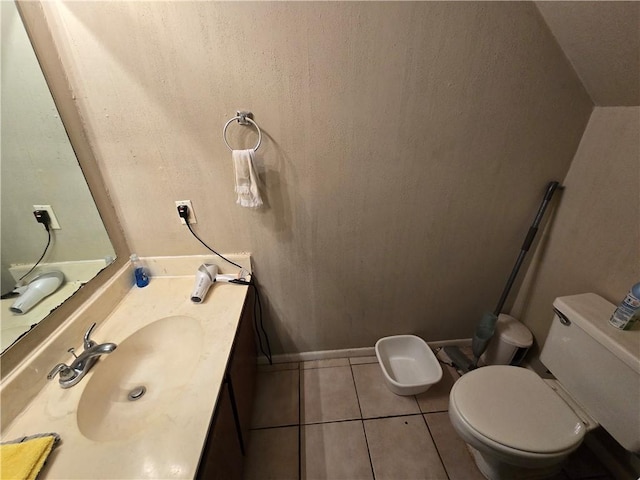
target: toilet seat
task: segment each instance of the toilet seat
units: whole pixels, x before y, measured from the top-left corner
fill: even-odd
[[[469,429],[468,433],[488,445],[500,445],[505,450],[511,450],[534,455],[552,455],[573,450],[581,443],[586,429],[577,415],[538,375],[531,371],[523,368],[502,365],[483,367],[466,374],[455,383],[450,394],[451,407]]]

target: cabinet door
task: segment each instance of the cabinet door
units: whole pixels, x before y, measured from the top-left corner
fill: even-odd
[[[196,477],[199,480],[242,480],[242,472],[243,457],[237,431],[229,390],[226,382],[224,382],[221,391],[213,421],[209,431],[209,436],[206,443]]]
[[[254,333],[253,310],[255,299],[255,294],[253,288],[249,288],[245,302],[229,368],[229,374],[238,417],[238,421],[240,429],[240,439],[244,453],[246,453],[253,403],[256,378],[257,362],[257,354]]]

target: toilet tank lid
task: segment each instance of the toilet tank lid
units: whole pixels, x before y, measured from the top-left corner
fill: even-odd
[[[616,306],[594,293],[586,293],[571,296],[559,297],[554,301],[553,306],[567,317],[573,323],[598,342],[637,373],[640,374],[640,330],[637,325],[630,330],[620,330],[609,324],[609,320]]]

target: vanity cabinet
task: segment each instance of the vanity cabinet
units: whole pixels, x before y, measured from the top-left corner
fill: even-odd
[[[219,393],[218,400],[200,462],[196,478],[204,480],[240,480],[242,476],[244,458],[248,444],[256,376],[257,354],[254,335],[253,318],[255,291],[250,286],[244,303],[240,321],[228,362],[224,381]]]
[[[200,480],[222,480],[241,479],[243,457],[234,417],[233,408],[226,381],[221,388],[215,412],[198,470],[196,478]]]

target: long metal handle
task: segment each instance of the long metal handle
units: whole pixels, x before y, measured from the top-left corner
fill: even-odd
[[[517,259],[500,298],[494,311],[495,317],[500,314],[508,296],[527,253],[537,233],[539,225],[543,217],[545,211],[556,189],[562,189],[558,182],[553,181],[548,184],[546,192],[533,223],[529,229],[526,236]]]
[[[60,363],[55,366],[47,376],[47,380],[52,380],[59,372],[61,376],[61,377],[70,375],[68,374],[72,372],[70,368],[70,367],[63,363]]]
[[[89,338],[92,332],[96,326],[96,323],[93,323],[86,332],[84,336],[84,349],[86,350],[96,345],[96,342],[95,342]]]

